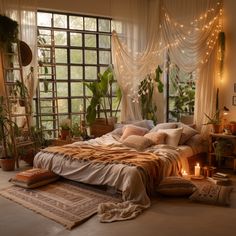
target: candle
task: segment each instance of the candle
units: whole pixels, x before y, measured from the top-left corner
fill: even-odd
[[[200,176],[200,167],[198,162],[197,165],[195,167],[195,176]]]

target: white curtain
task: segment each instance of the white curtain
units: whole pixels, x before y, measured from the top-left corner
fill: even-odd
[[[0,14],[5,15],[18,22],[19,28],[19,39],[27,43],[31,49],[32,53],[32,59],[31,64],[23,68],[23,74],[24,80],[29,92],[30,99],[32,101],[35,89],[37,82],[36,78],[37,78],[36,74],[37,62],[37,32],[36,15],[37,11],[36,4],[36,0],[0,0]],[[17,113],[24,113],[24,108],[16,106]],[[21,119],[18,119],[18,123],[25,122]],[[1,86],[3,86],[3,81],[1,81]],[[32,73],[32,68],[35,68]],[[3,89],[0,90],[3,91]],[[21,126],[21,124],[18,125]]]
[[[221,21],[222,7],[222,1],[218,0],[162,0],[164,1],[153,0],[145,1],[139,0],[121,1],[124,7],[119,7],[117,2],[113,1],[111,7],[112,17],[116,22],[115,27],[117,34],[113,32],[112,53],[117,80],[125,93],[122,111],[122,119],[140,119],[139,105],[132,99],[126,99],[135,96],[139,82],[159,64],[165,69],[165,59],[166,51],[168,50],[171,63],[177,65],[184,72],[194,72],[195,77],[197,82],[195,102],[196,100],[194,120],[200,130],[205,118],[203,113],[212,114],[214,110],[217,73],[216,67],[217,61],[216,53],[218,34],[222,29]],[[160,107],[163,100],[157,102]],[[166,71],[164,70],[164,78]]]

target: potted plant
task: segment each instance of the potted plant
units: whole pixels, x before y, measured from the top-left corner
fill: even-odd
[[[6,105],[5,105],[3,96],[0,96],[0,139],[2,146],[2,158],[0,159],[0,163],[3,170],[14,170],[15,161],[14,158],[14,150],[12,144],[13,137],[10,131],[11,128],[16,130],[17,131],[18,129],[17,124],[12,121],[9,119],[7,110]]]
[[[93,135],[96,137],[100,136],[113,130],[114,126],[114,121],[117,120],[112,117],[109,117],[107,109],[107,105],[111,106],[112,102],[111,98],[109,94],[112,84],[114,80],[113,74],[113,70],[109,66],[104,72],[103,74],[98,74],[99,81],[89,82],[91,83],[86,83],[84,84],[89,88],[92,93],[92,97],[90,103],[90,104],[87,108],[86,115],[86,119],[90,126],[90,130],[92,136]],[[101,108],[103,110],[105,117],[106,118],[100,118],[100,112]],[[118,99],[121,99],[121,92],[118,88]],[[119,106],[120,102],[118,102]]]
[[[156,86],[158,90],[159,94],[163,92],[163,88],[164,86],[160,78],[162,71],[160,67],[159,65],[155,71],[155,74],[148,74],[143,81],[141,81],[138,92],[141,100],[141,104],[142,118],[144,119],[153,120],[154,124],[158,123],[157,122],[157,114],[156,116],[157,111],[157,107],[155,103],[153,98],[154,86]]]
[[[217,110],[213,116],[211,117],[205,113],[205,117],[206,116],[208,120],[207,123],[203,124],[206,125],[212,125],[213,131],[212,129],[213,133],[219,133],[221,128],[221,121],[220,114],[220,110]]]
[[[65,119],[61,121],[60,124],[60,135],[62,140],[66,140],[68,136],[69,137],[70,136],[71,120],[69,119]]]

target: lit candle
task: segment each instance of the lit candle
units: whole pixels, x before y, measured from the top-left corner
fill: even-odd
[[[200,167],[198,162],[197,165],[195,167],[195,176],[200,176]]]

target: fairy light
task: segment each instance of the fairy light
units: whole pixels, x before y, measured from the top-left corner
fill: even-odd
[[[171,41],[167,43],[161,40],[158,43],[157,49],[151,53],[155,58],[155,56],[160,57],[165,50],[177,48],[184,55],[185,53],[188,57],[188,53],[183,49],[183,45],[188,42],[190,38],[197,34],[200,30],[204,34],[205,31],[209,35],[205,42],[205,47],[206,51],[204,57],[200,60],[199,64],[203,64],[208,63],[211,53],[217,42],[218,34],[222,29],[222,14],[223,16],[222,2],[216,2],[216,6],[203,12],[197,17],[193,19],[188,23],[184,24],[181,22],[179,22],[170,15],[165,7],[162,8],[164,19],[163,23],[159,24],[159,28],[162,39],[164,39],[162,30],[168,27],[168,28],[173,30],[173,36]],[[146,88],[133,89],[133,84],[128,83],[130,76],[129,72],[131,71],[128,67],[126,68],[120,67],[119,69],[124,72],[128,72],[122,76],[126,79],[124,81],[125,86],[129,91],[129,96],[133,102],[138,102],[142,93],[144,95],[150,93]],[[123,50],[130,53],[131,51],[127,49],[127,45],[123,46]],[[135,53],[136,56],[142,56],[142,53]],[[115,54],[119,58],[120,52]],[[118,50],[121,50],[119,47]]]

